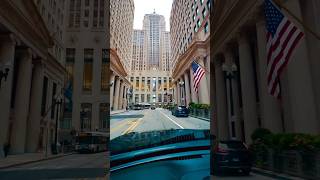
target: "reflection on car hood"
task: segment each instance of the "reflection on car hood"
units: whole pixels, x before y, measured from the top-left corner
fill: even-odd
[[[137,133],[139,132],[132,132],[118,137],[110,141],[110,150],[112,155],[123,153],[136,150],[149,148],[163,145],[176,143],[180,142],[191,141],[197,140],[210,139],[210,130],[204,130],[184,129],[169,129],[171,130],[166,130],[143,132]]]

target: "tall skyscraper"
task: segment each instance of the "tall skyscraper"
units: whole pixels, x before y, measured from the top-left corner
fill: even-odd
[[[110,0],[110,11],[110,53],[111,63],[110,67],[111,71],[110,78],[110,105],[111,111],[125,109],[127,106],[127,92],[130,87],[130,83],[128,79],[128,73],[130,72],[131,68],[132,47],[130,46],[132,43],[133,23],[134,13],[134,0]]]
[[[134,91],[133,98],[133,103],[145,103],[160,104],[169,103],[169,95],[171,90],[170,85],[171,81],[170,74],[170,63],[171,65],[170,57],[170,32],[166,31],[164,16],[157,14],[154,12],[151,14],[146,14],[144,17],[142,30],[134,30],[132,46],[132,66],[130,76],[130,81]]]
[[[161,57],[160,53],[161,45],[161,39],[165,31],[165,21],[164,16],[157,14],[154,11],[153,14],[147,14],[144,16],[143,25],[143,30],[145,31],[146,41],[147,61],[150,69],[154,67],[158,68],[160,67]]]

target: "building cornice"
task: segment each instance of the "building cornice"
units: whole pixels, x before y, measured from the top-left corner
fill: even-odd
[[[0,16],[7,22],[9,26],[9,30],[16,34],[19,38],[29,41],[24,43],[29,43],[33,46],[33,50],[39,52],[39,55],[46,56],[48,48],[52,47],[54,41],[53,40],[40,14],[39,13],[37,8],[33,1],[30,0],[26,1],[22,1],[14,2],[11,0],[1,0],[0,7]],[[21,3],[22,6],[17,6],[17,3]]]
[[[184,54],[183,54],[178,58],[176,62],[177,62],[172,72],[172,74],[173,82],[177,81],[177,78],[183,75],[183,73],[189,69],[193,60],[196,60],[199,56],[199,55],[204,53],[202,52],[206,52],[210,45],[210,38],[208,38],[204,41],[194,41]]]
[[[128,74],[125,69],[120,59],[120,58],[117,53],[116,50],[115,50],[111,48],[110,51],[111,67],[110,65],[111,70],[115,72],[117,74],[123,77],[124,80],[128,75]]]

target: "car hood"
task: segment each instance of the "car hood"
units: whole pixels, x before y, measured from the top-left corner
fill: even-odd
[[[205,130],[183,129],[172,129],[168,130],[162,130],[143,132],[132,132],[118,137],[110,141],[110,146],[111,155],[114,155],[133,151],[138,150],[170,144],[178,143],[183,142],[210,139],[210,130]]]

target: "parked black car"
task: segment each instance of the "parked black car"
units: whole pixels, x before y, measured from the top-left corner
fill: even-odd
[[[188,117],[189,111],[186,106],[177,106],[175,107],[174,107],[172,111],[172,115],[176,116],[177,117]]]
[[[215,141],[214,145],[213,162],[213,173],[217,174],[218,173],[226,171],[235,171],[240,172],[240,171],[245,175],[249,175],[251,170],[252,165],[252,161],[251,154],[246,145],[242,141],[234,140],[227,140],[223,141],[219,140],[221,141]]]
[[[155,106],[151,106],[151,110],[155,110],[157,108]]]

